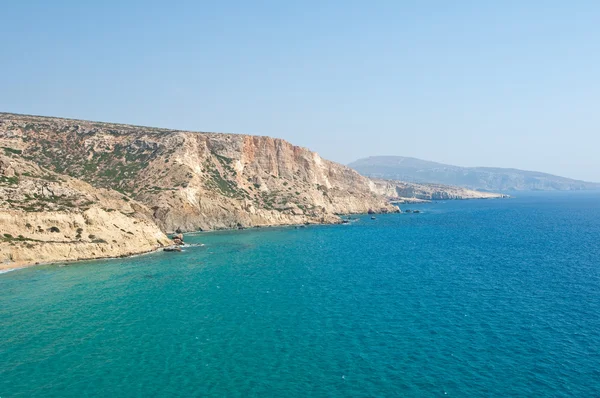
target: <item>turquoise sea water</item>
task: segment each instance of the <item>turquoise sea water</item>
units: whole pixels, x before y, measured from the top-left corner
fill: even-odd
[[[206,244],[180,253],[158,253],[129,259],[34,267],[0,275],[0,398],[12,397],[161,396],[385,397],[396,396],[600,396],[600,194],[580,194],[535,194],[508,200],[484,201],[450,201],[407,207],[420,209],[424,213],[364,217],[350,225],[266,229],[192,235],[186,241]]]

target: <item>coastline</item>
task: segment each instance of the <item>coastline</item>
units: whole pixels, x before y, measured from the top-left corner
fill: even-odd
[[[127,258],[132,258],[160,252],[170,245],[163,245],[150,250],[147,250],[120,255],[109,255],[90,257],[71,259],[59,259],[51,261],[37,262],[19,262],[12,264],[0,264],[0,275],[6,273],[16,270],[38,266],[65,263],[69,264],[88,261],[101,260],[109,260]],[[184,235],[196,235],[241,230],[250,230],[276,228],[286,228],[299,227],[304,228],[308,226],[345,225],[343,221],[343,217],[358,216],[368,216],[370,213],[350,213],[346,214],[338,214],[339,219],[335,222],[309,222],[301,224],[296,223],[282,224],[266,224],[240,228],[239,227],[221,228],[203,231],[190,231],[184,232]],[[420,200],[418,199],[414,202],[404,202],[390,201],[389,203],[399,208],[399,212],[376,212],[376,214],[398,214],[403,212],[398,205],[403,204],[422,204],[436,202],[429,200]],[[467,199],[452,199],[455,200],[480,200],[489,198],[469,198]],[[497,199],[511,198],[508,195],[504,197],[492,198]]]
[[[59,259],[51,261],[37,262],[16,262],[12,264],[0,264],[0,274],[2,274],[21,269],[45,265],[50,265],[62,263],[75,263],[87,261],[120,259],[125,258],[131,258],[160,252],[170,245],[165,245],[153,249],[121,255],[111,255],[70,259]],[[309,222],[302,224],[293,223],[285,224],[267,224],[241,228],[237,227],[227,228],[222,228],[203,231],[189,231],[184,233],[184,235],[191,235],[230,231],[243,230],[251,230],[273,228],[285,228],[327,225],[343,225],[342,217],[355,216],[366,216],[368,213],[351,213],[338,215],[339,219],[335,222]],[[382,213],[378,212],[377,214],[399,214],[390,212],[386,213]]]
[[[0,264],[0,275],[21,269],[29,268],[46,265],[50,265],[62,263],[68,263],[70,264],[88,261],[103,260],[113,260],[127,258],[133,258],[160,252],[167,246],[163,246],[150,250],[115,256],[107,255],[109,256],[101,256],[85,258],[68,259],[40,262],[24,262],[7,265],[5,264]]]
[[[440,369],[448,369],[447,353],[463,346],[468,357],[472,337],[481,331],[482,322],[500,333],[510,327],[510,340],[482,338],[475,342],[485,355],[467,366],[488,368],[490,350],[496,350],[510,380],[502,391],[509,395],[516,390],[511,378],[515,373],[512,345],[514,336],[534,337],[542,342],[549,335],[544,328],[556,313],[543,294],[522,295],[513,300],[507,293],[514,292],[516,278],[527,280],[526,290],[549,293],[563,311],[557,321],[558,345],[565,351],[519,351],[526,366],[540,353],[560,365],[564,359],[579,357],[578,368],[569,373],[578,384],[582,369],[593,373],[595,362],[578,354],[596,339],[598,329],[590,321],[594,302],[582,309],[580,297],[597,294],[589,276],[600,254],[594,238],[600,230],[599,194],[588,194],[579,196],[527,195],[511,201],[453,201],[405,206],[422,210],[420,215],[359,216],[357,222],[346,226],[314,225],[301,229],[287,227],[213,232],[183,238],[190,246],[203,242],[205,247],[190,247],[182,253],[157,253],[131,259],[52,265],[0,275],[4,297],[6,363],[14,369],[5,379],[5,389],[27,395],[43,392],[81,396],[77,377],[83,372],[90,376],[89,391],[101,395],[111,388],[133,395],[152,395],[163,386],[172,386],[193,397],[210,376],[211,385],[199,393],[214,394],[214,386],[223,386],[218,392],[226,396],[232,384],[223,382],[221,368],[236,375],[234,386],[251,394],[272,391],[273,383],[264,376],[274,374],[283,396],[291,390],[278,382],[279,361],[265,362],[265,355],[273,355],[273,341],[286,345],[283,360],[303,373],[293,372],[284,381],[300,392],[312,389],[315,374],[325,387],[318,391],[325,396],[336,388],[346,388],[339,395],[351,395],[361,380],[371,380],[374,368],[381,369],[383,384],[366,391],[366,395],[398,390],[393,376],[405,370],[388,366],[397,362],[397,352],[414,353],[415,341],[423,352],[406,374],[413,375],[417,393],[440,392],[439,384],[422,387],[422,367],[428,368],[433,379],[440,373],[429,366],[432,359]],[[481,375],[473,375],[460,365],[443,374],[450,380],[463,380],[461,394],[486,394],[486,389],[475,390]],[[349,370],[337,360],[353,350],[372,349],[379,356],[367,358],[374,366],[358,366]],[[132,354],[148,365],[134,371],[135,385],[122,378]],[[565,385],[562,373],[547,373],[545,368],[520,384],[525,394],[538,377],[558,375],[555,386]],[[532,319],[531,308],[542,309],[535,328],[522,328],[523,323]],[[587,338],[566,346],[559,343],[573,334]],[[322,340],[331,355],[320,360],[321,344],[315,344],[315,338]],[[524,256],[514,250],[530,244],[535,251]],[[442,386],[450,395],[458,393],[454,381]],[[490,302],[497,302],[505,312],[490,310]],[[90,360],[87,367],[76,370],[81,358]],[[562,307],[562,296],[573,299],[568,307]],[[491,293],[481,301],[473,291]],[[497,372],[493,369],[484,375],[493,381]],[[261,389],[252,389],[247,383],[250,377]],[[230,361],[241,356],[255,362]],[[551,234],[542,238],[536,233],[542,229]],[[39,368],[40,361],[57,365]],[[22,376],[33,372],[37,376],[29,380]],[[366,364],[361,358],[350,355],[350,359]],[[166,395],[175,391],[169,387],[162,390]],[[248,373],[247,364],[259,366]],[[516,320],[507,323],[506,312]],[[65,348],[76,353],[65,357]],[[315,372],[319,367],[333,372]],[[581,246],[594,251],[581,252]],[[168,366],[176,361],[182,366]],[[418,329],[405,328],[406,323]]]
[[[495,200],[512,199],[513,197],[507,194],[494,194],[494,196],[472,197],[453,197],[447,198],[425,199],[416,198],[412,197],[408,197],[390,198],[389,203],[394,205],[409,204],[417,204],[430,203],[442,201],[460,201],[483,200]]]

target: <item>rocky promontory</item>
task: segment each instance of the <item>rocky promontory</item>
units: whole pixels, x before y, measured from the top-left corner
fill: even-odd
[[[397,203],[416,203],[435,200],[474,199],[490,199],[507,198],[509,195],[494,193],[477,191],[465,188],[439,184],[422,184],[399,181],[379,179],[372,179],[375,192],[385,197],[390,201]]]
[[[0,153],[4,152],[2,160],[0,231],[4,235],[0,260],[9,265],[88,258],[111,257],[147,251],[170,243],[164,233],[296,224],[341,223],[340,215],[373,212],[398,212],[397,208],[376,192],[374,184],[350,168],[321,158],[317,153],[276,138],[249,135],[194,132],[56,118],[0,113]]]
[[[0,114],[0,145],[20,152],[21,156],[55,172],[81,179],[96,187],[113,189],[132,199],[142,202],[151,210],[150,216],[165,232],[206,230],[267,225],[284,225],[304,223],[332,223],[341,222],[337,214],[365,213],[369,209],[380,211],[396,211],[381,196],[374,193],[369,180],[348,167],[322,159],[317,153],[276,138],[244,135],[179,131],[127,125],[9,114]]]

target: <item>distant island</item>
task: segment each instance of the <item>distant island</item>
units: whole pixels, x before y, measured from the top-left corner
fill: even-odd
[[[596,190],[600,189],[600,183],[587,182],[558,176],[545,173],[507,168],[477,167],[462,167],[433,162],[409,157],[395,156],[371,156],[353,162],[347,165],[356,170],[361,174],[368,177],[417,183],[426,183],[458,186],[481,191],[559,191]]]

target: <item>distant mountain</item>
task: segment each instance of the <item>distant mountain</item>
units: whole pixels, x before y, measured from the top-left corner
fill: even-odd
[[[576,180],[544,173],[505,168],[477,167],[462,167],[433,162],[414,158],[397,156],[375,156],[358,160],[347,165],[367,177],[371,177],[421,183],[431,183],[460,186],[471,189],[487,191],[535,190],[548,191],[591,190],[600,189],[600,183],[595,183]]]

